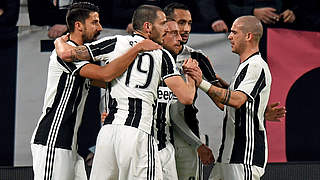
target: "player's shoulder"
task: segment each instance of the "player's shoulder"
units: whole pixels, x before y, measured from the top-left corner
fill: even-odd
[[[98,37],[100,38],[94,41],[89,43],[85,43],[84,45],[88,46],[92,46],[99,45],[103,46],[115,43],[117,42],[117,36],[105,36],[101,37]]]
[[[173,59],[173,58],[170,52],[167,50],[163,48],[161,49],[154,50],[154,52],[158,54],[161,58],[161,59],[165,59],[170,60],[168,59]]]
[[[262,58],[260,54],[258,54],[253,56],[248,59],[247,66],[248,66],[250,71],[253,72],[259,73],[263,70],[265,73],[269,73],[269,68],[267,62]]]
[[[261,54],[257,54],[249,58],[249,62],[248,60],[249,65],[254,66],[259,66],[263,67],[267,66],[267,65],[266,61],[262,58]]]

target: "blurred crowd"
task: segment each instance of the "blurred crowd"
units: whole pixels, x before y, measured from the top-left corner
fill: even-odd
[[[149,4],[156,5],[162,8],[172,2],[179,2],[187,5],[190,9],[193,16],[193,32],[205,33],[216,32],[228,32],[233,21],[238,17],[244,15],[254,15],[263,22],[266,27],[284,27],[294,29],[316,31],[320,31],[320,0],[306,0],[302,1],[296,0],[85,0],[91,2],[100,7],[101,23],[104,27],[126,29],[130,32],[130,25],[132,14],[135,8],[142,4]],[[28,0],[28,8],[30,21],[30,25],[35,25],[42,26],[47,25],[51,27],[47,35],[51,38],[56,38],[67,31],[65,20],[66,8],[73,2],[84,1],[82,0]],[[19,11],[19,0],[2,0],[0,3],[0,22],[1,26],[13,26],[17,23]],[[0,33],[8,33],[10,29],[6,28],[6,32],[2,29]]]

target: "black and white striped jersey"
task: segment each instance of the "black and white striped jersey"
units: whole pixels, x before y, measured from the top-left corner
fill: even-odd
[[[154,120],[155,120],[155,134],[154,132],[156,141],[157,139],[158,146],[158,150],[160,150],[166,147],[166,143],[168,143],[171,139],[171,129],[170,131],[171,124],[169,112],[170,105],[173,100],[177,100],[177,98],[172,91],[168,88],[164,82],[165,81],[161,81],[160,85],[159,83],[157,98],[157,103]]]
[[[178,101],[173,94],[171,95],[172,92],[165,88],[165,84],[161,85],[158,91],[158,95],[159,99],[157,107],[156,124],[157,129],[156,136],[159,141],[159,145],[160,149],[164,148],[165,144],[168,140],[172,140],[172,136],[169,129],[171,122],[170,116],[177,120],[177,121],[184,120],[188,126],[194,134],[189,134],[190,138],[187,139],[192,139],[195,141],[195,145],[202,141],[198,138],[199,136],[199,123],[196,114],[198,112],[197,108],[193,105],[188,105],[186,106],[180,103],[175,103]],[[188,46],[183,46],[183,49],[180,54],[174,57],[178,68],[181,73],[183,72],[182,65],[186,58],[190,57],[197,60],[199,64],[199,66],[203,73],[204,78],[211,83],[214,84],[217,82],[216,76],[210,61],[204,54],[201,50],[196,50]],[[180,106],[173,108],[184,111],[182,112],[175,112],[169,116],[169,107],[168,103],[173,106]]]
[[[32,137],[31,143],[45,145],[45,146],[76,150],[77,146],[77,132],[82,120],[82,116],[85,102],[88,93],[89,85],[89,80],[79,75],[80,69],[89,62],[87,61],[71,62],[69,63],[65,62],[58,57],[54,49],[50,57],[48,72],[47,84],[42,113]],[[68,40],[69,44],[76,46],[76,44]]]
[[[255,165],[261,167],[265,167],[267,160],[267,141],[264,123],[264,113],[268,102],[271,84],[271,75],[268,66],[259,53],[255,53],[246,60],[240,64],[233,78],[229,88],[231,90],[244,92],[249,99],[238,109],[229,106],[225,106],[225,115],[223,125],[223,130],[222,143],[219,152],[218,162],[227,163],[239,163],[249,165]]]
[[[139,54],[134,61],[124,73],[119,77],[115,79],[110,83],[109,98],[109,102],[108,106],[109,110],[109,114],[105,121],[105,124],[117,124],[135,127],[144,131],[149,134],[153,134],[152,128],[154,127],[153,120],[157,97],[157,91],[160,81],[172,76],[180,76],[172,57],[166,50],[157,50],[153,51],[145,52]],[[91,55],[96,60],[103,60],[108,63],[126,52],[134,45],[138,42],[142,41],[145,38],[136,34],[132,36],[128,35],[124,36],[119,35],[110,37],[106,37],[87,45]]]

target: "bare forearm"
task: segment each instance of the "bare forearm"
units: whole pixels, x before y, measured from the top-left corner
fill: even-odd
[[[135,58],[137,55],[139,51],[139,47],[134,47],[130,49],[129,48],[128,52],[120,56],[108,64],[104,65],[105,66],[100,66],[93,64],[90,63],[81,68],[80,73],[81,76],[84,77],[95,80],[100,81],[104,83],[109,82],[121,75],[128,67]],[[105,84],[101,84],[104,85],[105,87]],[[100,85],[97,86],[101,87]]]
[[[121,75],[130,65],[136,57],[141,50],[141,48],[137,45],[130,49],[124,54],[112,61],[108,64],[105,67],[106,71],[105,69],[106,74],[105,78],[104,78],[106,82],[109,82],[114,79]]]
[[[75,60],[90,60],[91,58],[91,57],[87,48],[84,46],[83,45],[75,47],[68,44],[61,38],[58,38],[55,42],[56,51],[58,56],[63,60],[67,62],[71,62]]]
[[[187,82],[185,82],[181,76],[172,76],[170,77],[165,79],[164,81],[169,88],[171,89],[178,99],[180,103],[187,105],[188,105],[192,104],[194,99],[195,93],[195,89],[194,80],[189,80],[187,77]]]
[[[223,89],[212,85],[207,93],[213,100],[219,103],[237,108],[239,108],[246,102],[247,98],[247,96],[243,93],[239,91],[232,91],[228,89]]]
[[[187,89],[187,93],[191,95],[189,96],[193,95],[192,98],[194,97],[196,90],[196,88],[195,83],[196,83],[194,79],[190,76],[186,75],[186,83],[188,88]]]
[[[76,47],[70,46],[73,47],[62,51],[60,56],[58,55],[61,59],[67,62],[71,62],[77,60],[90,60],[91,58],[91,57],[86,47],[84,46],[78,46]]]

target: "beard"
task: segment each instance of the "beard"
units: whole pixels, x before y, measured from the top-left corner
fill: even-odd
[[[91,36],[88,34],[86,28],[82,36],[83,42],[84,43],[89,43],[94,41],[98,39],[97,38],[100,34],[100,32],[96,32],[93,36]]]
[[[151,33],[150,39],[155,42],[159,44],[160,45],[164,44],[163,43],[163,38],[164,34],[161,35],[159,31],[157,29],[153,29]]]

